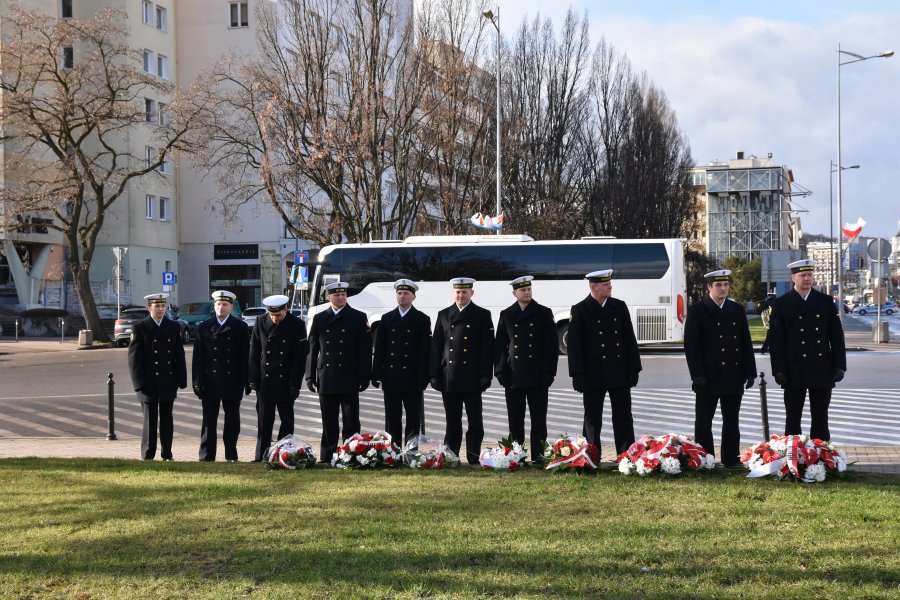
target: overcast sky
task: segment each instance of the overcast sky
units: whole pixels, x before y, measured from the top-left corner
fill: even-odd
[[[530,21],[538,14],[551,17],[557,28],[569,6],[589,15],[593,45],[603,36],[630,59],[636,70],[644,70],[666,94],[690,143],[696,165],[733,158],[737,149],[763,158],[771,152],[776,163],[792,169],[796,182],[814,193],[795,202],[810,212],[800,214],[803,232],[829,234],[829,163],[836,160],[836,48],[867,56],[889,49],[900,51],[900,2],[893,0],[757,0],[751,3],[728,0],[573,0],[500,0],[501,29],[508,40],[526,17]],[[898,231],[900,204],[900,56],[871,60],[841,67],[842,165],[860,164],[860,169],[843,172],[843,222],[855,223],[859,216],[868,222],[862,235],[890,237]],[[834,216],[837,231],[836,178]]]

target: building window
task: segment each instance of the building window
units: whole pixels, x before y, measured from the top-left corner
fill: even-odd
[[[230,28],[248,27],[248,2],[230,2]]]
[[[157,75],[162,78],[167,79],[169,78],[168,65],[168,58],[161,54],[157,56]]]
[[[167,22],[167,9],[166,9],[157,5],[156,10],[156,28],[166,33],[168,29]]]
[[[147,274],[152,274],[153,270],[152,269],[152,259],[147,258],[149,259],[145,259],[145,270]]]
[[[167,272],[172,272],[172,261],[168,260],[166,260],[164,264],[165,264],[165,269],[163,269]]]
[[[157,119],[157,115],[156,102],[155,100],[145,98],[145,119],[147,123],[155,123]]]
[[[159,173],[167,175],[171,172],[171,168],[170,161],[164,158],[157,169]]]
[[[153,51],[144,48],[143,55],[143,70],[147,73],[154,74],[154,55]]]
[[[147,146],[145,149],[145,154],[146,164],[147,168],[151,167],[156,161],[156,152],[154,148]]]
[[[74,50],[72,46],[63,46],[62,67],[65,69],[72,69],[74,66]]]
[[[152,195],[146,195],[145,200],[145,218],[151,220],[155,218],[155,209],[156,197]]]
[[[73,4],[72,0],[61,0],[61,18],[65,19],[69,19],[73,18]]]
[[[169,115],[167,111],[167,105],[161,102],[158,105],[158,120],[159,124],[164,126],[169,125],[170,121]]]
[[[170,210],[170,198],[160,197],[159,200],[159,221],[171,221]]]
[[[153,25],[153,6],[152,2],[145,0],[142,3],[142,22],[147,25]]]

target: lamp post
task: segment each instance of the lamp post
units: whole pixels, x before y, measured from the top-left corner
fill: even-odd
[[[830,161],[829,190],[830,226],[830,248],[831,262],[830,287],[829,293],[833,294],[835,285],[834,276],[836,269],[835,263],[841,259],[840,254],[835,258],[834,245],[834,233],[833,228],[834,224],[833,207],[833,179],[832,175],[838,171],[833,161]],[[841,167],[841,170],[860,169],[860,164],[845,167]],[[839,296],[839,310],[843,310],[843,301]]]
[[[487,10],[482,13],[483,17],[491,22],[496,30],[497,43],[496,50],[496,146],[496,214],[499,218],[501,211],[501,107],[500,100],[501,78],[501,67],[500,63],[501,53],[501,35],[499,25],[499,5],[498,5],[496,14],[491,10]],[[500,229],[495,233],[500,236]]]
[[[841,308],[838,312],[839,319],[843,322],[842,247],[843,236],[841,231],[842,215],[842,177],[841,156],[841,67],[850,64],[876,58],[889,58],[895,53],[891,50],[884,51],[874,55],[866,56],[843,50],[838,43],[837,52],[836,75],[837,88],[836,92],[837,100],[836,105],[837,127],[837,162],[836,166],[837,180],[837,202],[839,230],[838,241],[838,256],[839,260],[837,265],[838,295]],[[842,56],[850,56],[851,60],[842,61]]]
[[[120,297],[121,293],[122,270],[122,260],[128,249],[127,247],[113,247],[112,249],[116,262],[114,270],[114,275],[116,279],[117,309],[117,319],[121,319],[121,301]]]

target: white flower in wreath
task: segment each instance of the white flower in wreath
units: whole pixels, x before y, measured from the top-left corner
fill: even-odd
[[[358,444],[358,440],[351,440],[351,441],[348,445],[349,448],[351,452],[355,452]]]
[[[618,467],[619,472],[624,474],[629,475],[633,473],[635,469],[635,465],[629,458],[624,458],[619,462]]]
[[[826,468],[824,464],[820,463],[815,463],[817,464],[807,466],[805,473],[805,478],[814,480],[817,482],[821,482],[825,480],[826,474]]]
[[[571,450],[567,445],[560,450],[560,454],[564,457],[566,457],[570,455],[571,454]]]
[[[681,467],[680,462],[678,459],[671,457],[664,457],[660,462],[660,469],[665,473],[669,475],[678,475],[681,471]]]
[[[360,456],[362,455],[356,457],[357,462],[361,465],[363,466],[367,465],[370,461],[369,459],[364,456]]]
[[[709,469],[713,469],[715,465],[715,460],[714,456],[710,454],[707,454],[701,458],[700,468]]]
[[[846,458],[842,455],[837,455],[835,458],[835,463],[837,471],[840,472],[846,471],[847,467],[847,463]]]
[[[376,455],[378,453],[377,452],[373,447],[366,452],[366,456],[371,457]]]
[[[640,476],[646,476],[652,473],[653,469],[647,467],[643,458],[639,458],[635,463],[636,471]]]

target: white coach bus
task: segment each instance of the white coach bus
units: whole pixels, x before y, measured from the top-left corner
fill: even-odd
[[[682,341],[686,301],[683,239],[628,240],[611,238],[585,238],[578,240],[536,241],[525,235],[470,235],[466,236],[411,236],[404,240],[388,240],[362,244],[327,245],[320,251],[310,286],[308,320],[328,306],[322,287],[334,281],[349,282],[348,301],[351,306],[366,313],[374,331],[382,315],[396,306],[393,282],[401,277],[416,281],[419,286],[415,306],[435,320],[438,311],[452,304],[452,289],[448,282],[454,277],[465,276],[476,279],[473,302],[491,311],[496,324],[500,311],[514,302],[509,281],[526,274],[534,276],[534,299],[551,309],[557,324],[561,351],[565,353],[570,307],[587,296],[588,286],[583,275],[596,270],[613,268],[613,296],[628,303],[638,343]]]

